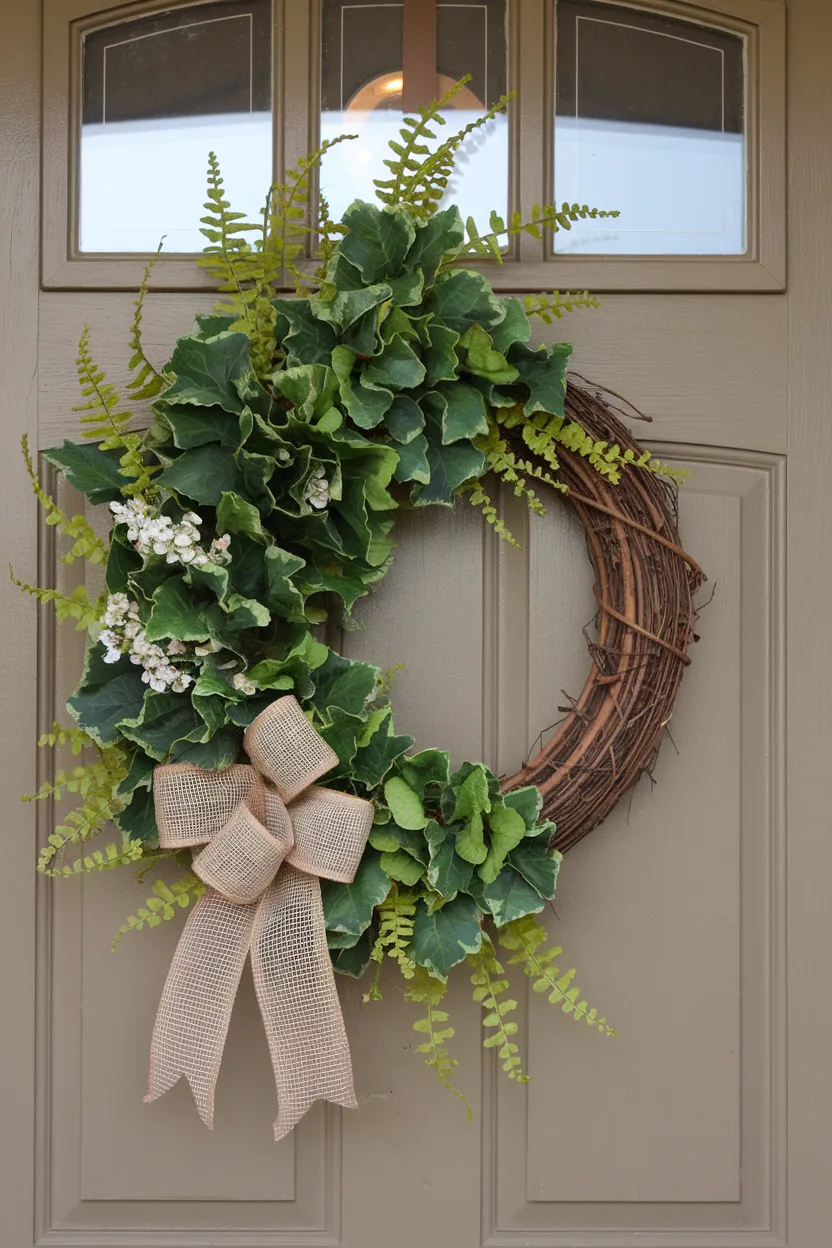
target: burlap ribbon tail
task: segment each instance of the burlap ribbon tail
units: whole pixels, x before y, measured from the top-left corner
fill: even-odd
[[[253,721],[244,738],[251,765],[238,764],[216,773],[183,763],[155,768],[154,795],[160,845],[170,849],[204,846],[193,858],[193,869],[208,886],[187,918],[162,993],[152,1038],[148,1102],[157,1098],[186,1076],[203,1122],[213,1127],[214,1094],[232,1010],[247,955],[251,954],[254,982],[271,1053],[278,1098],[275,1140],[287,1135],[317,1098],[352,1108],[356,1105],[349,1049],[327,944],[319,879],[352,882],[361,859],[374,815],[371,802],[313,784],[336,764],[337,756],[309,723],[293,696],[279,698]]]

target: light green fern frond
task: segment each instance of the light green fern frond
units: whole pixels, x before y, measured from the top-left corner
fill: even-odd
[[[331,253],[335,236],[344,230],[330,219],[325,202],[316,222],[310,208],[311,174],[332,146],[358,136],[344,135],[326,142],[287,171],[283,181],[270,187],[258,226],[246,220],[244,214],[233,211],[225,195],[224,185],[216,155],[209,153],[208,187],[201,232],[209,242],[198,262],[217,282],[219,290],[228,297],[215,305],[218,311],[232,312],[239,318],[231,327],[246,333],[251,341],[251,358],[257,376],[264,377],[273,370],[276,314],[272,302],[275,290],[288,274],[293,278],[298,295],[309,294],[308,288],[317,285],[317,278],[305,273],[298,261],[306,253],[308,240],[317,226],[321,232],[323,250]],[[245,235],[256,235],[251,242]]]
[[[130,431],[131,412],[122,408],[120,394],[106,378],[105,372],[94,363],[89,348],[90,326],[86,325],[78,345],[77,371],[84,402],[72,409],[81,414],[80,422],[84,427],[82,436],[99,441],[101,451],[118,450],[122,452],[119,462],[119,471],[128,480],[123,489],[124,494],[144,494],[152,487],[151,475],[160,470],[158,465],[145,465],[141,435]]]
[[[562,318],[564,314],[580,309],[601,307],[599,300],[587,291],[573,293],[554,291],[529,294],[523,297],[523,302],[527,316],[537,316],[550,325],[556,319]]]
[[[506,109],[514,93],[502,96],[482,114],[446,140],[426,156],[406,181],[401,191],[401,201],[418,219],[425,220],[437,210],[448,188],[459,150],[465,141]],[[469,76],[453,87],[454,94],[468,80]]]
[[[381,999],[379,984],[381,966],[386,956],[396,962],[404,979],[411,980],[417,968],[407,952],[412,940],[416,908],[415,897],[393,884],[387,897],[377,909],[379,928],[371,953],[371,960],[377,965],[373,982],[365,997],[365,1001]]]
[[[173,918],[178,910],[187,908],[205,891],[206,885],[194,874],[186,869],[178,879],[169,885],[159,880],[154,883],[151,896],[147,898],[144,906],[138,908],[137,914],[129,916],[125,923],[120,926],[111,944],[112,953],[123,935],[129,932],[142,930],[145,926],[154,927]]]
[[[65,791],[82,797],[81,804],[65,816],[63,822],[54,827],[39,857],[36,869],[47,875],[66,875],[100,868],[79,866],[55,868],[50,865],[58,854],[69,845],[76,845],[91,839],[123,808],[123,803],[116,795],[118,785],[127,773],[127,761],[125,753],[117,747],[101,747],[93,745],[98,757],[91,763],[57,771],[52,779],[43,783],[37,793],[23,796],[21,800],[26,802],[50,799],[59,800]],[[53,732],[42,736],[38,743],[43,746],[68,745],[76,756],[90,742],[85,734],[77,730],[62,729],[56,722]],[[120,865],[120,860],[111,860],[111,866]],[[126,841],[122,852],[129,852]],[[135,855],[123,861],[133,861]]]
[[[490,218],[490,232],[484,235],[480,234],[473,219],[469,217],[466,223],[467,237],[456,258],[490,258],[501,261],[504,241],[524,232],[539,240],[543,238],[546,231],[570,230],[573,222],[583,219],[596,219],[620,216],[619,210],[605,210],[565,203],[559,208],[550,204],[533,206],[530,219],[524,221],[520,212],[514,212],[507,223],[496,212],[492,212]]]
[[[551,1003],[560,1005],[564,1013],[571,1014],[575,1021],[584,1021],[610,1037],[618,1034],[607,1022],[605,1017],[598,1017],[597,1008],[589,1008],[587,1000],[579,1000],[582,990],[572,985],[576,974],[574,967],[562,974],[556,960],[563,952],[559,945],[545,948],[548,938],[545,928],[533,915],[527,915],[508,924],[498,930],[499,943],[513,954],[508,960],[509,965],[519,964],[531,981],[535,993],[547,993]]]
[[[484,1008],[482,1024],[489,1033],[483,1042],[484,1048],[497,1048],[503,1069],[510,1079],[523,1083],[528,1082],[528,1077],[522,1071],[518,1045],[511,1037],[517,1034],[518,1024],[505,1017],[517,1009],[517,1000],[503,997],[509,987],[509,981],[503,977],[503,968],[498,959],[491,939],[484,933],[482,945],[477,953],[468,955],[468,961],[474,971],[470,981],[474,987],[473,1000]]]
[[[21,591],[35,597],[42,605],[51,604],[59,621],[70,619],[76,619],[76,631],[87,630],[97,623],[104,609],[106,595],[102,595],[96,602],[90,603],[85,585],[78,586],[68,595],[57,590],[38,587],[22,581],[15,577],[11,564],[9,567],[10,579]]]
[[[108,545],[97,536],[84,515],[78,514],[71,516],[67,515],[41,486],[36,473],[28,442],[28,437],[25,433],[21,439],[22,452],[27,473],[29,477],[33,492],[46,513],[46,524],[72,540],[71,548],[61,557],[64,563],[71,564],[78,558],[84,558],[93,563],[100,563],[106,560],[108,552]]]
[[[37,743],[39,747],[68,747],[73,755],[77,756],[85,748],[96,748],[95,742],[85,731],[76,727],[64,727],[56,719],[53,723],[51,732],[42,734]]]
[[[144,303],[148,290],[149,278],[162,249],[164,236],[158,244],[157,251],[146,266],[134,305],[134,315],[130,329],[129,345],[132,353],[128,366],[132,376],[126,387],[134,401],[143,401],[155,398],[165,385],[165,378],[152,364],[145,353],[142,341],[142,326]]]
[[[81,874],[95,873],[116,868],[134,863],[142,857],[143,847],[141,840],[126,838],[120,850],[115,843],[108,844],[104,850],[95,850],[89,855],[82,855],[71,864],[44,871],[51,877],[69,878]]]
[[[498,536],[516,548],[520,549],[520,545],[508,529],[498,512],[490,497],[483,488],[480,479],[466,484],[459,488],[457,493],[463,496],[467,495],[471,505],[478,508],[487,522]],[[494,471],[493,465],[489,463],[489,467]]]
[[[445,983],[430,976],[424,968],[418,966],[405,991],[405,1000],[425,1007],[425,1015],[413,1024],[413,1030],[427,1038],[415,1047],[415,1051],[424,1055],[426,1064],[435,1071],[440,1081],[466,1108],[468,1121],[472,1121],[474,1116],[470,1102],[452,1081],[451,1077],[459,1061],[451,1056],[446,1042],[454,1037],[455,1029],[447,1025],[449,1015],[439,1007],[448,987]]]
[[[402,141],[391,140],[389,146],[394,155],[383,162],[391,171],[391,177],[384,179],[374,179],[377,198],[384,204],[391,205],[406,204],[417,210],[422,198],[422,193],[430,195],[430,186],[418,186],[421,172],[431,159],[431,150],[426,141],[436,139],[436,132],[429,128],[433,125],[446,125],[441,111],[471,79],[471,75],[466,75],[453,85],[442,98],[419,108],[417,116],[405,116],[402,120],[402,127],[399,131]]]

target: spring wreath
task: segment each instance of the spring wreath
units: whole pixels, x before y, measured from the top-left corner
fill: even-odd
[[[677,543],[672,474],[641,450],[601,397],[565,382],[569,345],[530,347],[531,314],[550,320],[593,301],[587,296],[500,296],[465,260],[500,260],[504,241],[524,229],[537,236],[599,212],[586,206],[536,207],[528,220],[491,218],[485,235],[443,200],[462,142],[500,107],[444,142],[434,142],[447,97],[404,121],[373,204],[356,200],[335,224],[322,198],[309,210],[311,179],[325,146],[271,189],[258,226],[229,208],[216,160],[210,157],[203,265],[226,295],[157,369],[141,347],[145,276],[132,325],[129,399],[152,403],[153,419],[142,433],[91,356],[87,328],[77,354],[84,441],[51,448],[44,455],[93,505],[108,505],[113,527],[105,542],[82,515],[66,515],[42,486],[25,445],[26,464],[47,522],[70,541],[64,557],[105,565],[102,597],[20,585],[89,633],[83,675],[67,706],[77,727],[56,726],[41,743],[95,753],[94,761],[57,772],[36,797],[78,793],[82,803],[50,834],[38,867],[54,877],[133,866],[142,880],[171,862],[180,873],[160,875],[118,936],[190,911],[163,992],[151,1046],[150,1100],[187,1076],[203,1119],[212,1123],[214,1090],[237,986],[249,954],[274,1066],[279,1107],[275,1138],[285,1135],[316,1099],[355,1104],[350,1058],[332,970],[355,977],[371,972],[365,1000],[379,999],[379,971],[392,960],[419,1012],[417,1050],[456,1096],[444,993],[451,971],[466,962],[486,1034],[510,1079],[525,1080],[503,961],[519,967],[563,1011],[608,1035],[614,1033],[561,968],[537,916],[554,896],[562,851],[596,824],[654,758],[693,636],[692,595],[702,576]],[[599,600],[599,627],[586,688],[536,762],[504,782],[480,761],[453,765],[443,749],[419,749],[394,729],[388,672],[341,656],[320,641],[316,625],[348,615],[391,567],[396,510],[471,501],[502,538],[512,541],[485,487],[490,472],[542,513],[538,489],[565,493],[585,524]],[[122,839],[66,862],[67,851],[97,835],[112,819]],[[296,282],[297,298],[278,295],[288,273]]]

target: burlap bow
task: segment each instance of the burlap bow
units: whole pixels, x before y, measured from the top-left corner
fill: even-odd
[[[277,699],[252,722],[245,735],[245,748],[253,765],[236,765],[217,773],[186,764],[159,766],[154,772],[154,794],[160,845],[176,849],[205,844],[193,861],[193,869],[209,886],[190,914],[173,958],[160,1002],[152,1040],[148,1102],[160,1096],[185,1075],[204,1123],[212,1128],[215,1089],[232,1009],[247,954],[251,953],[255,986],[269,1044],[278,1095],[275,1139],[285,1137],[317,1098],[348,1106],[356,1105],[349,1049],[327,945],[319,878],[352,882],[364,850],[374,814],[371,802],[312,784],[337,763],[337,756],[309,723],[294,697]]]

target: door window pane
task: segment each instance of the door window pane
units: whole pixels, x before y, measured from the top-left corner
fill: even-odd
[[[204,4],[142,18],[90,32],[84,39],[80,167],[79,246],[84,252],[153,252],[165,234],[164,252],[198,252],[205,242],[198,229],[203,210],[209,150],[217,153],[228,196],[234,208],[258,218],[272,174],[271,62],[271,0],[249,0],[245,3]]]
[[[465,126],[506,91],[505,0],[488,0],[484,3],[439,3],[436,7],[417,3],[369,4],[324,0],[322,13],[321,139],[356,133],[359,139],[340,145],[327,154],[321,170],[321,189],[336,220],[354,198],[375,201],[374,179],[390,176],[384,163],[390,138],[398,140],[403,117],[417,106],[442,95],[460,78],[470,73],[472,79],[456,96],[444,127],[435,127],[437,142]],[[505,216],[508,184],[508,130],[504,114],[471,137],[462,148],[457,168],[444,200],[457,203],[462,213],[486,224],[491,208]],[[405,55],[402,32],[415,30],[415,46]],[[406,65],[413,66],[414,82],[405,82]],[[420,55],[431,63],[419,64]]]
[[[579,0],[558,0],[557,9],[555,199],[621,211],[618,219],[581,222],[554,237],[558,253],[655,254],[743,254],[746,249],[746,164],[744,126],[744,39],[739,35],[615,5]]]

